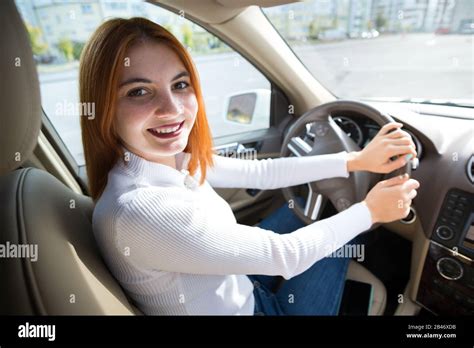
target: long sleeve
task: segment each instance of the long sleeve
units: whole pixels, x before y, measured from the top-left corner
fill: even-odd
[[[172,272],[215,275],[248,274],[281,275],[288,279],[303,272],[316,262],[336,250],[362,232],[370,228],[371,224],[370,212],[364,204],[358,203],[338,214],[326,219],[318,221],[288,234],[281,235],[268,230],[239,224],[221,217],[223,214],[215,213],[212,206],[206,205],[206,200],[198,197],[182,188],[142,188],[133,192],[133,199],[129,199],[122,207],[118,213],[115,220],[117,249],[122,250],[128,248],[130,261],[142,268]],[[277,185],[283,181],[276,180],[273,184]]]
[[[312,156],[277,158],[278,159],[248,160],[213,155],[214,166],[208,170],[206,178],[211,186],[217,188],[239,188],[272,189],[299,185],[305,183],[333,177],[343,177],[347,178],[349,174],[347,170],[347,151],[332,154]]]

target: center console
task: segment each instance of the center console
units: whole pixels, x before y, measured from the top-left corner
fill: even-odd
[[[474,194],[453,188],[447,193],[432,234],[429,249],[425,261],[416,300],[419,304],[435,314],[444,315],[474,315],[474,309]]]

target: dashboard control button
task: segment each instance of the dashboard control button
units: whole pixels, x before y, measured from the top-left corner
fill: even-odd
[[[458,261],[450,257],[443,257],[436,262],[437,269],[441,276],[449,280],[457,280],[461,278],[464,274],[464,270],[462,264]]]
[[[449,227],[444,225],[440,226],[436,229],[436,234],[440,239],[445,240],[449,240],[453,238],[454,234],[453,230]]]

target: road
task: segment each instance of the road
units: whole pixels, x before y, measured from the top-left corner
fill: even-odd
[[[410,34],[405,36],[397,35],[366,40],[353,40],[302,48],[296,51],[309,70],[330,90],[338,96],[351,98],[374,97],[409,97],[436,99],[474,99],[474,45],[474,35],[452,35]]]
[[[295,51],[306,66],[318,80],[337,96],[345,98],[378,97],[409,97],[451,99],[474,99],[474,82],[473,35],[454,35],[436,36],[432,34],[410,34],[405,36],[399,35],[366,40],[351,40],[307,46],[296,47]],[[224,122],[224,101],[228,95],[257,88],[270,89],[270,84],[253,66],[234,53],[227,53],[219,55],[196,57],[195,61],[199,71],[209,121],[214,136],[243,132],[253,127],[238,126]],[[65,72],[40,74],[40,81],[43,107],[79,164],[83,164],[82,147],[80,138],[79,117],[71,109],[78,102],[77,68]]]

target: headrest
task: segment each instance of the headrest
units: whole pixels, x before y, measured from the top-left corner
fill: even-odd
[[[20,166],[24,161],[30,157],[36,145],[41,125],[41,103],[38,77],[32,51],[30,47],[28,34],[21,18],[17,10],[13,0],[0,1],[0,32],[2,36],[0,43],[0,135],[1,142],[0,147],[0,175],[13,170]]]

